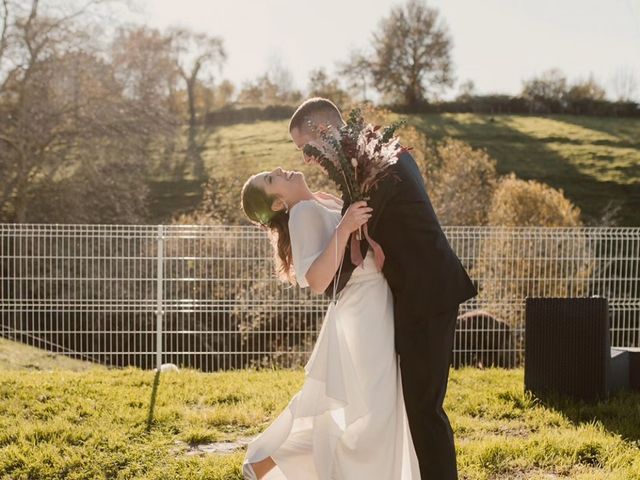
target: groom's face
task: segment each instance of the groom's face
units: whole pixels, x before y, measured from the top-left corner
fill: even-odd
[[[317,159],[304,153],[303,148],[306,144],[317,145],[317,139],[313,135],[301,130],[298,128],[293,128],[290,133],[291,136],[298,149],[302,152],[303,160],[305,164],[318,164]]]

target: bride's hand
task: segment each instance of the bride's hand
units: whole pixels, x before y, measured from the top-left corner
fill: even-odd
[[[350,205],[342,218],[338,227],[344,230],[347,235],[357,230],[369,220],[372,215],[371,213],[373,209],[367,205],[366,201],[357,201]]]

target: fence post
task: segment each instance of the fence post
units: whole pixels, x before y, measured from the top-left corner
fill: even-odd
[[[163,292],[162,288],[163,278],[163,261],[164,233],[162,225],[158,225],[157,236],[157,270],[156,285],[157,289],[156,314],[156,362],[157,366],[152,387],[151,397],[146,427],[146,431],[149,432],[153,421],[153,415],[156,401],[162,362],[162,321],[164,313],[163,304]]]
[[[157,272],[156,285],[157,289],[156,316],[156,361],[158,372],[160,371],[162,360],[162,323],[164,314],[163,303],[163,267],[164,245],[164,229],[163,225],[158,225],[157,252]]]

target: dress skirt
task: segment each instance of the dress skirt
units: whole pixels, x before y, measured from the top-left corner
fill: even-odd
[[[403,398],[400,368],[394,344],[393,304],[391,291],[382,273],[376,271],[370,249],[362,265],[354,270],[350,280],[326,312],[320,332],[305,368],[305,379],[303,385],[276,419],[259,435],[249,443],[244,461],[254,463],[271,456],[277,466],[263,478],[267,480],[415,480],[420,478],[418,463],[409,430]]]

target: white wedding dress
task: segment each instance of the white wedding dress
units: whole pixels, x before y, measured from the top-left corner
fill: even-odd
[[[398,359],[394,346],[393,305],[391,291],[382,273],[377,271],[370,248],[362,265],[354,270],[347,284],[327,310],[320,332],[305,368],[305,380],[302,387],[292,398],[287,406],[265,430],[248,444],[244,463],[254,463],[271,456],[277,465],[262,479],[313,480],[415,480],[420,478],[419,468],[406,417]],[[308,287],[305,274],[315,259],[326,247],[341,217],[339,208],[335,203],[307,200],[295,204],[290,211],[289,227],[291,239],[293,267],[300,287]]]

